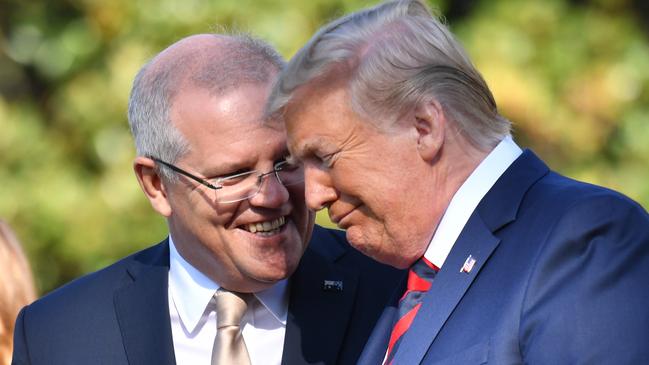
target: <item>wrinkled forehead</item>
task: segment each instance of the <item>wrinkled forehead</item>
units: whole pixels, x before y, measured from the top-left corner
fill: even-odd
[[[261,150],[270,148],[275,149],[286,146],[286,134],[283,129],[281,130],[268,125],[262,122],[248,121],[250,122],[242,122],[235,126],[231,124],[230,128],[224,128],[218,141],[214,141],[224,148],[243,146],[248,146],[252,149]]]
[[[259,123],[244,123],[241,128],[234,130],[229,133],[224,134],[219,147],[219,151],[224,155],[237,156],[246,156],[252,159],[269,158],[274,158],[281,154],[284,154],[286,150],[286,135],[283,131],[279,131]]]
[[[278,159],[288,154],[285,133],[278,131],[259,122],[245,122],[240,124],[236,128],[222,129],[216,138],[202,140],[187,156],[192,162],[193,166],[202,166],[208,170],[216,169],[220,172],[229,172],[244,168],[263,168],[267,169]]]
[[[256,154],[256,151],[263,151],[270,150],[274,151],[285,148],[286,144],[286,134],[283,129],[279,129],[269,125],[258,119],[253,119],[239,118],[235,120],[228,120],[215,125],[213,131],[204,131],[197,140],[203,142],[204,149],[211,149],[224,151],[241,150],[250,154]]]

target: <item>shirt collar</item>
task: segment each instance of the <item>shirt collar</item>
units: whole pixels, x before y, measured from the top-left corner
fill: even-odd
[[[268,311],[281,323],[285,326],[287,322],[289,298],[288,291],[288,280],[285,279],[280,281],[268,289],[255,293],[256,297],[265,308]]]
[[[493,149],[471,174],[454,195],[441,220],[425,253],[424,257],[440,268],[443,264],[460,234],[476,207],[504,172],[519,156],[523,152],[513,140],[511,136],[507,136]]]
[[[195,329],[216,291],[220,286],[189,263],[180,255],[175,246],[173,239],[170,234],[169,238],[170,256],[169,283],[169,292],[183,325],[191,332]],[[286,325],[288,309],[288,282],[285,278],[266,290],[255,293],[255,296],[267,311],[282,324]]]

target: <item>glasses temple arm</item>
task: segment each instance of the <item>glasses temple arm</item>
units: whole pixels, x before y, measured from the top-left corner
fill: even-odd
[[[199,183],[206,186],[211,189],[216,190],[220,189],[221,187],[212,184],[208,182],[204,179],[194,175],[172,164],[166,162],[154,157],[148,157],[156,162],[161,164],[173,170],[174,171],[194,180]]]

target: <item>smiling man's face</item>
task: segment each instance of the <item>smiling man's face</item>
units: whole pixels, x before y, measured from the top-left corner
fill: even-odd
[[[296,93],[287,106],[284,115],[289,148],[295,157],[303,163],[305,170],[306,205],[313,210],[327,208],[332,221],[347,232],[347,238],[356,249],[379,261],[397,267],[408,267],[423,254],[436,223],[431,217],[433,203],[429,187],[421,187],[429,170],[427,163],[421,158],[417,148],[417,130],[407,123],[402,127],[394,126],[389,132],[380,130],[352,110],[346,88],[342,86],[308,86]]]
[[[284,187],[273,174],[264,177],[260,192],[254,197],[234,203],[218,203],[216,197],[219,193],[179,174],[179,180],[164,187],[171,211],[168,217],[171,235],[180,254],[190,263],[227,289],[245,292],[259,291],[292,274],[296,268],[307,245],[312,230],[314,215],[305,207],[303,183]],[[189,152],[177,161],[175,165],[210,181],[222,177],[253,170],[264,172],[272,171],[274,165],[288,156],[284,130],[265,126],[261,118],[264,104],[270,88],[270,84],[246,84],[217,97],[204,88],[183,87],[174,98],[170,118],[190,145]]]

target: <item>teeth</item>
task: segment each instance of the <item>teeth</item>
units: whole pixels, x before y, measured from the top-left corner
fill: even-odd
[[[260,233],[260,234],[272,232],[273,233],[285,224],[285,217],[282,216],[272,221],[268,221],[248,224],[245,228],[252,233]]]

